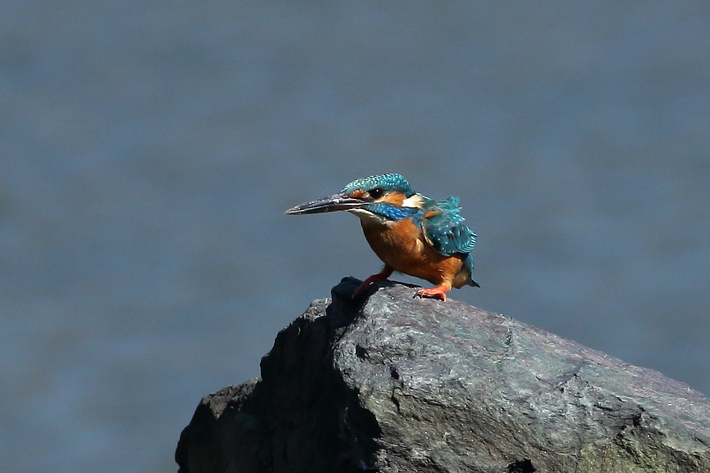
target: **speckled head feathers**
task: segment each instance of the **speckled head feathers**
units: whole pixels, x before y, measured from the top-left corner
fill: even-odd
[[[357,190],[369,191],[373,189],[379,188],[386,192],[393,191],[400,192],[407,197],[411,197],[415,192],[405,178],[401,174],[395,173],[388,173],[386,174],[376,175],[364,178],[358,179],[346,185],[342,192],[345,194],[350,194]]]

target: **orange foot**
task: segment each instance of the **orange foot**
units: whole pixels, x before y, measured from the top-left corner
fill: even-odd
[[[446,301],[446,292],[451,289],[451,285],[445,284],[443,285],[429,289],[421,289],[417,292],[415,296],[431,298],[437,298],[443,300],[441,301]]]
[[[384,268],[382,272],[376,274],[369,277],[354,291],[354,295],[357,295],[364,291],[374,282],[387,281],[389,277],[393,271],[388,269],[389,268]]]

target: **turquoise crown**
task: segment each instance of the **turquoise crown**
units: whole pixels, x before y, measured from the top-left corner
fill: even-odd
[[[385,191],[395,191],[403,193],[406,197],[410,197],[416,193],[405,178],[400,173],[388,173],[386,174],[376,175],[358,179],[346,185],[342,192],[346,194],[349,194],[358,189],[368,191],[376,188],[380,188]]]

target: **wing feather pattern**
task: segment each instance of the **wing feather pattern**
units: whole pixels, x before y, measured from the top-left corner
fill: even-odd
[[[457,253],[468,254],[474,249],[476,234],[463,224],[464,218],[459,215],[459,198],[452,196],[445,200],[431,201],[426,207],[420,220],[421,227],[425,236],[434,249],[446,257]]]

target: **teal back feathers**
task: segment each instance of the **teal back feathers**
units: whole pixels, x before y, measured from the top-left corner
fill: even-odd
[[[429,199],[421,213],[414,217],[415,223],[419,223],[426,237],[435,249],[443,255],[447,256],[458,253],[466,254],[471,252],[474,248],[476,238],[476,234],[463,224],[465,219],[459,214],[459,198],[452,196],[445,200],[435,201]]]

